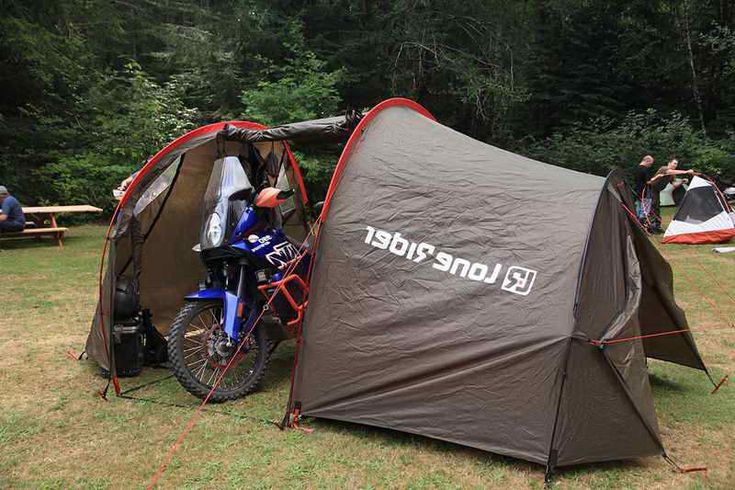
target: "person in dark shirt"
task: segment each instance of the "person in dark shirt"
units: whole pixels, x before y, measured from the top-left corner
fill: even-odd
[[[8,189],[4,186],[0,185],[0,232],[13,232],[22,231],[25,226],[25,218],[20,204],[18,200],[9,194]]]
[[[654,176],[653,169],[654,158],[650,155],[645,155],[637,167],[634,173],[635,181],[635,186],[634,188],[636,201],[640,201],[642,198],[649,181]]]
[[[641,225],[650,233],[657,233],[661,231],[660,213],[658,202],[660,189],[653,185],[656,180],[656,174],[653,169],[654,158],[650,155],[645,155],[634,172],[635,180],[635,187],[634,187],[637,217]]]
[[[692,175],[696,173],[692,170],[678,170],[678,161],[675,159],[671,159],[666,166],[661,166],[651,177],[650,168],[645,171],[640,171],[643,161],[637,170],[636,177],[636,192],[639,193],[637,200],[638,216],[641,223],[650,233],[658,233],[661,231],[660,204],[660,192],[670,183],[674,181],[675,176],[685,174]],[[646,175],[650,176],[647,181],[643,180]]]

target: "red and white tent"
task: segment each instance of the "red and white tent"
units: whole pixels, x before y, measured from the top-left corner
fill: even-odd
[[[735,237],[735,226],[732,211],[723,196],[713,183],[700,177],[694,177],[678,209],[664,235],[663,243],[697,244],[716,243],[726,242]]]

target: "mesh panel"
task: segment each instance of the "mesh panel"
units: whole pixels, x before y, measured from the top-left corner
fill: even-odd
[[[180,155],[172,165],[171,165],[160,175],[156,179],[145,191],[135,204],[134,211],[134,215],[137,216],[155,200],[167,190],[168,190],[176,175],[182,159]]]
[[[711,186],[690,188],[687,193],[679,209],[673,219],[677,221],[681,221],[689,223],[701,223],[706,221],[723,212],[723,208],[714,190]]]

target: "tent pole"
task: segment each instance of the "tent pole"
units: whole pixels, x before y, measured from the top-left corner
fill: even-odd
[[[560,373],[561,381],[557,402],[548,455],[544,478],[544,485],[546,489],[551,485],[554,472],[556,467],[558,456],[558,450],[554,448],[555,439],[560,413],[560,408],[565,384],[567,377],[568,365],[573,337],[569,337],[561,374]]]

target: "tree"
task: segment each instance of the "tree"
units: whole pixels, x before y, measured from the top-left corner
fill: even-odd
[[[496,0],[159,0],[0,0],[0,180],[28,203],[68,199],[82,187],[54,188],[49,182],[74,178],[101,179],[90,167],[95,162],[118,176],[186,129],[204,123],[242,116],[272,124],[332,115],[348,108],[366,108],[390,96],[407,96],[425,105],[440,121],[474,137],[561,164],[579,166],[575,152],[589,146],[603,163],[583,167],[602,174],[609,165],[626,165],[640,146],[635,132],[622,131],[652,109],[659,121],[697,121],[696,156],[714,170],[727,174],[735,114],[735,5],[725,0],[630,0],[622,3],[603,0],[529,0],[521,3]],[[310,187],[323,189],[336,155],[303,146]],[[612,143],[629,149],[623,155]]]
[[[289,40],[284,44],[291,50],[291,55],[281,64],[271,63],[268,71],[269,79],[260,81],[252,88],[247,88],[242,92],[241,99],[244,109],[243,116],[266,125],[274,125],[335,115],[341,102],[336,88],[344,73],[341,69],[327,71],[326,62],[317,57],[315,53],[305,48],[301,23],[293,22],[289,28]]]

